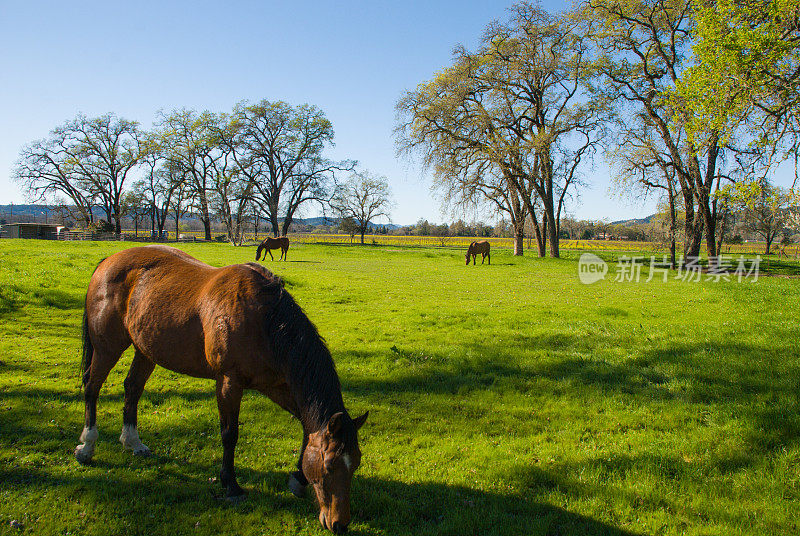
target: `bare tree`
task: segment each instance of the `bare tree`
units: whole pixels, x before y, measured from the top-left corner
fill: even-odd
[[[244,237],[244,227],[248,207],[253,203],[253,194],[255,183],[242,168],[236,157],[236,135],[239,129],[237,122],[225,115],[221,115],[217,124],[212,127],[219,152],[219,157],[212,162],[211,169],[211,180],[213,196],[213,204],[219,218],[225,226],[229,242],[236,246],[241,245]]]
[[[346,182],[338,186],[331,201],[331,207],[343,220],[350,218],[354,221],[361,238],[361,244],[364,244],[364,237],[372,220],[382,217],[390,217],[389,210],[392,206],[390,190],[386,178],[373,174],[368,171],[354,172]]]
[[[167,114],[161,113],[157,127],[161,135],[161,143],[163,152],[173,169],[179,169],[186,178],[186,194],[195,208],[204,227],[205,239],[211,240],[211,209],[210,196],[212,175],[216,162],[221,156],[217,143],[215,127],[219,120],[219,115],[206,111],[199,114],[193,110],[180,109]]]
[[[121,204],[121,208],[124,215],[132,219],[134,226],[135,236],[138,236],[139,223],[150,214],[150,207],[148,202],[141,191],[135,189],[129,190],[124,193]]]
[[[138,166],[140,157],[139,146],[140,133],[137,122],[118,118],[113,112],[97,118],[88,118],[82,114],[57,129],[62,131],[67,138],[71,139],[76,156],[75,162],[77,166],[106,213],[108,223],[113,222],[115,234],[121,233],[121,203],[125,184],[133,169]]]
[[[76,163],[77,153],[71,139],[63,129],[57,129],[52,131],[47,139],[35,141],[24,146],[12,172],[13,179],[22,187],[31,202],[47,201],[66,197],[64,207],[68,207],[70,201],[87,226],[94,221],[92,209],[95,205],[94,196]]]
[[[91,206],[98,203],[105,212],[108,223],[113,221],[116,234],[121,232],[121,204],[124,185],[130,173],[139,164],[138,123],[120,118],[111,113],[95,118],[88,118],[80,113],[76,118],[67,122],[53,130],[48,140],[36,142],[25,147],[15,169],[14,176],[28,189],[31,196],[40,199],[50,193],[59,192],[65,195],[76,204],[87,222],[92,222]]]

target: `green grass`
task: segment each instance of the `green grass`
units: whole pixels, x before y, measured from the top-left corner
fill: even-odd
[[[290,263],[268,262],[318,327],[332,349],[350,413],[371,412],[360,435],[364,459],[353,483],[353,535],[504,534],[797,534],[800,505],[800,280],[765,276],[756,283],[656,282],[579,284],[575,259],[513,258],[508,251],[496,251],[492,266],[464,266],[463,251],[418,248],[298,245],[289,250]],[[144,460],[124,452],[117,440],[121,426],[122,384],[132,355],[128,352],[106,382],[97,408],[100,437],[93,465],[83,468],[71,456],[83,424],[79,372],[80,325],[84,290],[95,264],[128,243],[70,243],[6,240],[0,242],[0,534],[321,534],[313,498],[296,499],[284,489],[300,443],[300,425],[266,398],[250,392],[243,403],[236,469],[249,500],[236,506],[226,503],[216,482],[222,455],[212,383],[156,369],[140,404],[139,434],[155,455]],[[213,265],[250,261],[255,249],[212,244],[186,244],[180,248]],[[24,524],[21,530],[9,528],[11,519]]]

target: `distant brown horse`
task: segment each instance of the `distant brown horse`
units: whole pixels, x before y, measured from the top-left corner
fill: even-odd
[[[256,261],[260,260],[262,250],[267,250],[263,257],[265,260],[267,252],[270,256],[274,262],[274,258],[272,255],[270,250],[275,249],[281,249],[281,256],[278,260],[286,260],[286,256],[289,246],[289,240],[286,236],[277,238],[268,237],[257,247]]]
[[[350,520],[350,485],[361,458],[357,434],[368,414],[353,420],[344,407],[338,375],[329,351],[312,323],[274,275],[258,264],[252,263],[213,268],[176,249],[164,246],[147,246],[125,250],[100,262],[88,285],[83,324],[83,380],[85,395],[85,424],[75,456],[82,464],[91,461],[97,440],[96,405],[101,386],[125,349],[133,345],[136,351],[124,385],[123,429],[119,440],[136,455],[151,453],[139,438],[137,428],[137,406],[146,382],[156,365],[191,376],[215,380],[223,449],[221,483],[232,501],[245,495],[235,479],[234,452],[238,437],[240,402],[245,388],[260,391],[300,420],[304,433],[297,470],[289,478],[290,491],[300,496],[310,480],[320,507],[319,521],[336,534],[344,533]]]
[[[487,257],[491,265],[490,250],[490,243],[487,241],[472,241],[465,256],[466,265],[469,265],[471,255],[474,266],[476,263],[476,258],[477,254],[482,254],[482,265]]]

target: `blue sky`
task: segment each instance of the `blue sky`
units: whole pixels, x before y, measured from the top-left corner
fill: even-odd
[[[0,204],[25,202],[25,196],[10,179],[12,167],[23,144],[45,136],[54,127],[81,112],[93,117],[110,111],[149,127],[159,109],[189,108],[228,112],[238,100],[284,100],[293,104],[310,103],[322,108],[335,127],[337,144],[330,157],[357,159],[362,167],[388,177],[396,203],[391,220],[402,225],[424,218],[437,222],[452,219],[429,192],[429,179],[415,164],[396,157],[392,132],[395,122],[394,106],[401,95],[449,64],[453,47],[459,43],[474,49],[485,26],[493,19],[504,18],[509,1],[445,1],[387,2],[119,2],[0,2]],[[608,170],[600,158],[593,169],[585,169],[587,186],[580,191],[580,200],[569,205],[568,212],[582,219],[619,219],[652,214],[654,203],[634,204],[608,196]],[[542,5],[553,12],[565,8],[567,2],[551,0]]]

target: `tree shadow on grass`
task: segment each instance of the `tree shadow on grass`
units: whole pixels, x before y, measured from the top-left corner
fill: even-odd
[[[67,292],[56,288],[45,288],[15,285],[0,285],[0,318],[18,312],[24,305],[31,305],[37,307],[43,306],[64,311],[82,309],[84,305],[84,295]]]
[[[759,274],[766,275],[781,275],[796,276],[800,275],[800,263],[796,260],[784,259],[773,257],[762,258],[759,268]]]
[[[460,393],[484,389],[502,379],[511,387],[526,388],[533,381],[542,379],[639,396],[653,400],[680,399],[700,403],[745,403],[755,396],[781,395],[794,396],[799,394],[795,387],[800,383],[800,370],[789,366],[780,376],[770,372],[770,363],[788,363],[796,357],[791,348],[777,348],[731,342],[717,343],[675,344],[644,349],[628,359],[615,362],[590,356],[596,347],[622,343],[611,340],[594,341],[575,335],[557,333],[533,337],[522,337],[502,345],[487,343],[464,345],[465,354],[479,357],[456,359],[419,349],[409,350],[394,347],[389,350],[397,356],[411,356],[402,372],[383,377],[343,378],[346,387],[356,392],[403,393]],[[553,358],[519,364],[508,354],[509,346],[545,348]],[[381,360],[384,356],[377,353],[349,352],[356,359]],[[726,355],[738,356],[738,360],[727,360],[724,367],[710,366]],[[671,388],[671,381],[686,385],[681,393]],[[710,350],[716,357],[707,357]]]
[[[505,346],[490,344],[465,344],[465,355],[481,356],[468,359],[449,359],[443,355],[427,355],[424,350],[396,350],[395,354],[412,356],[393,372],[383,377],[344,377],[344,389],[357,396],[399,399],[406,394],[447,394],[463,396],[482,391],[550,393],[552,397],[593,395],[621,395],[641,403],[672,401],[709,406],[722,410],[724,415],[733,415],[749,429],[748,440],[757,456],[800,444],[800,369],[790,365],[796,358],[790,346],[779,348],[733,342],[678,344],[644,349],[627,360],[616,362],[586,357],[597,344],[622,344],[614,341],[591,342],[570,334],[551,334],[543,337],[527,338],[518,344],[534,344],[548,348],[555,358],[517,364],[512,357],[504,354]],[[368,359],[379,360],[381,356],[374,355]],[[724,359],[735,355],[738,359]]]
[[[494,535],[610,535],[621,536],[635,534],[603,521],[575,513],[537,500],[528,493],[511,492],[504,494],[473,489],[468,487],[435,482],[409,483],[374,477],[357,477],[353,486],[354,534],[364,534],[357,525],[365,524],[381,533],[404,535],[456,535],[471,534]]]

